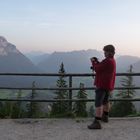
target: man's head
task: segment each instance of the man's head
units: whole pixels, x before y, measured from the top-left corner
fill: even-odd
[[[115,53],[115,47],[112,45],[106,45],[106,47],[105,45],[103,49],[104,51],[105,57],[113,57]]]

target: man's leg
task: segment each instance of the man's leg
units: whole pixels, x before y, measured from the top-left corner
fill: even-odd
[[[109,102],[103,105],[103,111],[105,112],[109,112],[111,107],[110,102]]]
[[[89,127],[87,128],[92,129],[101,129],[102,128],[101,125],[100,120],[101,122],[103,111],[103,106],[99,107],[96,107],[95,112],[95,118],[92,124],[87,126]]]
[[[103,113],[103,106],[99,106],[101,107],[96,107],[95,112],[95,117],[97,117],[101,118]]]
[[[111,92],[107,91],[103,102],[103,110],[102,121],[104,122],[108,122],[109,120],[108,121],[109,113],[111,106],[109,100],[110,93]]]
[[[109,121],[108,117],[109,119],[109,113],[110,107],[110,103],[109,102],[105,104],[104,103],[103,108],[102,121],[104,122],[108,122]]]
[[[98,89],[94,92],[96,92],[95,101],[95,108],[96,106],[95,115],[95,119],[92,124],[87,127],[90,129],[101,129],[102,128],[100,122],[102,118],[103,110],[103,105],[102,107],[104,97],[105,95],[104,91],[102,89]]]

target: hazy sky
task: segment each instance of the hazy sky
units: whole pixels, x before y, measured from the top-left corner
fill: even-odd
[[[8,41],[16,45],[21,52],[38,51],[50,52],[57,51],[69,51],[74,50],[89,49],[93,49],[102,50],[103,45],[111,44],[115,45],[117,54],[124,54],[135,55],[139,56],[140,52],[140,0],[0,0],[0,35],[5,37]]]

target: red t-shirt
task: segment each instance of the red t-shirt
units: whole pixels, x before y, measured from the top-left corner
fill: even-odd
[[[96,73],[95,81],[94,84],[95,84],[97,88],[101,88],[103,89],[110,90],[110,91],[114,89],[115,82],[116,70],[116,63],[114,58],[112,58],[108,57],[110,58],[106,58],[101,62],[97,63],[93,61],[92,64],[93,67]]]

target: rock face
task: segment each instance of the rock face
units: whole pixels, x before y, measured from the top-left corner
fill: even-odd
[[[16,46],[8,42],[4,37],[0,36],[0,72],[37,72],[38,70],[38,68],[26,57],[17,49],[16,50]]]
[[[31,73],[40,72],[40,70],[26,57],[17,49],[16,50],[16,46],[8,42],[4,37],[0,36],[0,73]],[[18,86],[18,85],[22,86],[30,84],[31,85],[33,78],[9,76],[0,76],[0,86]]]
[[[16,46],[8,42],[4,37],[0,36],[0,56],[4,56],[9,54],[10,53],[20,53],[16,48]]]

